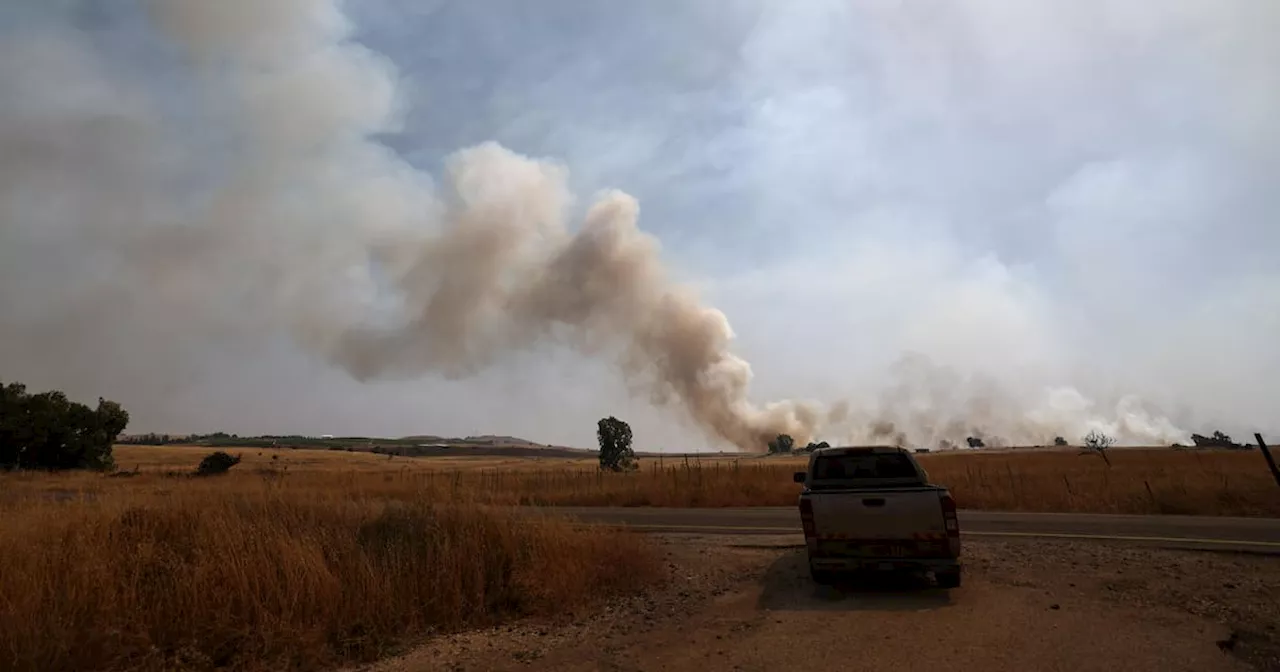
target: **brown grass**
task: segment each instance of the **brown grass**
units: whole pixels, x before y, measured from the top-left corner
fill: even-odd
[[[1169,450],[1113,450],[1110,468],[1100,457],[1061,451],[926,455],[920,457],[933,482],[948,486],[964,509],[1011,511],[1258,516],[1280,516],[1280,493],[1259,453],[1209,452],[1181,452]],[[746,459],[736,462],[720,460],[660,467],[651,461],[640,473],[617,477],[586,470],[520,472],[500,470],[433,474],[426,472],[403,476],[461,492],[482,491],[492,501],[503,503],[593,506],[727,507],[795,505],[800,488],[792,482],[791,473],[804,467],[801,459]]]
[[[225,478],[197,479],[168,475],[193,470],[208,448],[118,447],[117,462],[138,475],[115,479],[89,473],[0,475],[0,669],[297,669],[373,659],[424,633],[486,624],[521,615],[558,614],[643,587],[659,575],[657,555],[643,540],[614,531],[582,530],[557,519],[511,512],[505,505],[646,506],[704,507],[794,505],[799,490],[789,476],[805,462],[795,458],[646,459],[638,474],[602,474],[587,459],[397,458],[341,451],[243,449],[244,462]],[[1111,450],[1111,467],[1098,457],[1061,450],[934,454],[920,456],[933,481],[950,487],[963,508],[989,510],[1280,516],[1280,494],[1258,452],[1150,450]]]
[[[0,488],[16,485],[19,493],[0,503],[0,670],[234,669],[298,669],[374,659],[407,640],[429,632],[490,623],[509,617],[562,613],[612,595],[634,592],[659,577],[657,555],[642,539],[614,531],[586,531],[549,517],[515,518],[515,514],[471,505],[444,504],[424,491],[395,499],[368,487],[333,488],[323,482],[276,483],[246,474],[242,478],[166,479],[168,488],[134,479],[98,479],[94,498],[57,503],[35,486],[40,480],[93,482],[89,476],[8,476]]]
[[[949,486],[963,508],[990,510],[1058,512],[1240,516],[1280,516],[1280,492],[1260,452],[1208,451],[1183,451],[1164,449],[1110,451],[1110,468],[1099,456],[1063,451],[1036,453],[1002,453],[967,455],[928,455],[922,461],[933,480]]]
[[[116,454],[123,467],[140,470],[134,477],[110,478],[88,473],[0,475],[0,670],[189,668],[293,669],[372,659],[423,633],[490,623],[514,616],[558,613],[641,588],[658,576],[656,555],[642,540],[613,531],[582,530],[557,519],[511,512],[505,505],[645,506],[704,507],[794,505],[799,490],[789,476],[805,462],[794,458],[646,459],[638,474],[603,474],[583,460],[413,459],[331,451],[239,451],[246,459],[226,477],[199,479],[166,474],[192,471],[207,449],[126,447]],[[1055,450],[921,455],[933,481],[950,487],[963,508],[988,510],[1280,516],[1280,494],[1258,452],[1151,450],[1111,450],[1111,467],[1097,456]]]
[[[712,457],[697,459],[644,459],[640,473],[617,475],[599,473],[589,461],[565,459],[509,460],[490,458],[394,458],[330,451],[281,451],[277,460],[245,450],[245,461],[230,478],[279,482],[301,489],[410,501],[427,497],[440,501],[468,500],[480,503],[527,505],[712,507],[794,506],[799,489],[791,480],[791,473],[804,465],[804,458]],[[1280,493],[1258,451],[1182,451],[1166,449],[1119,449],[1110,451],[1110,468],[1100,457],[1059,450],[927,454],[919,457],[934,481],[950,488],[964,508],[983,510],[1265,516],[1280,516]],[[106,479],[90,475],[9,478],[9,490],[54,489],[70,492],[109,490],[126,481],[131,487],[166,492],[179,487],[175,479],[163,478],[145,468],[137,479]],[[122,467],[156,450],[156,468],[191,470],[206,450],[191,448],[141,448],[120,452]]]

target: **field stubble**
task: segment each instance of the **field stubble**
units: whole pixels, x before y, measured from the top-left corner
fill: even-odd
[[[366,489],[338,490],[323,486],[279,487],[258,478],[189,479],[173,490],[125,483],[99,492],[92,498],[61,501],[17,495],[0,504],[0,670],[305,669],[378,658],[402,643],[424,635],[533,615],[562,615],[604,599],[637,592],[660,576],[660,559],[644,539],[616,531],[585,531],[553,518],[516,519],[512,514],[421,497],[399,500]]]
[[[791,506],[799,491],[790,473],[803,468],[804,458],[731,457],[643,459],[638,473],[602,474],[591,461],[575,459],[399,458],[335,451],[244,451],[245,460],[228,478],[267,481],[289,490],[356,493],[371,497],[513,505],[705,507]],[[963,509],[1004,511],[1259,516],[1280,516],[1280,493],[1258,451],[1200,451],[1161,449],[1111,450],[1108,463],[1099,457],[1067,450],[943,453],[917,456],[934,482],[950,487]],[[143,448],[117,449],[117,461],[124,467],[137,464],[138,478],[108,479],[89,475],[35,478],[27,487],[62,489],[66,492],[110,490],[123,480],[135,488],[168,491],[180,485],[159,473],[171,469],[190,470],[204,453],[198,448]]]

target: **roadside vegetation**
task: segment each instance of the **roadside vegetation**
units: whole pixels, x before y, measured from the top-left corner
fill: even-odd
[[[557,519],[521,517],[470,505],[437,504],[428,497],[387,497],[389,493],[355,487],[277,487],[254,478],[236,479],[234,473],[218,479],[189,479],[169,490],[123,487],[101,492],[96,498],[64,502],[29,497],[0,507],[0,670],[302,669],[375,659],[430,633],[491,624],[515,617],[565,614],[615,596],[639,591],[658,578],[659,559],[644,539],[619,532],[581,530]]]
[[[21,386],[8,385],[0,412],[0,454],[11,473],[0,474],[0,669],[17,671],[219,669],[250,670],[314,669],[376,659],[432,634],[531,616],[569,618],[610,598],[639,592],[661,577],[660,554],[642,537],[612,530],[584,530],[558,518],[481,506],[474,499],[448,500],[444,487],[399,491],[378,475],[369,481],[283,477],[285,470],[245,470],[241,453],[189,451],[192,461],[176,471],[112,470],[112,440],[128,420],[118,406],[101,400],[96,412],[53,392],[29,396]]]

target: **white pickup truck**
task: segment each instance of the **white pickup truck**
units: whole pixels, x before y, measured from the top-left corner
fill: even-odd
[[[796,472],[793,480],[806,486],[798,498],[811,574],[816,583],[830,583],[840,573],[867,570],[930,572],[941,589],[961,586],[960,541],[956,502],[946,488],[929,483],[927,474],[910,453],[899,447],[831,447],[813,451],[806,472]]]

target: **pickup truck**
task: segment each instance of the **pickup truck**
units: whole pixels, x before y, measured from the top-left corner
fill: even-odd
[[[958,588],[961,582],[960,541],[956,502],[946,488],[928,482],[928,476],[909,451],[896,447],[832,447],[813,450],[805,472],[795,472],[794,481],[805,485],[798,502],[813,581],[830,584],[839,574],[865,570],[931,572],[939,588]]]

